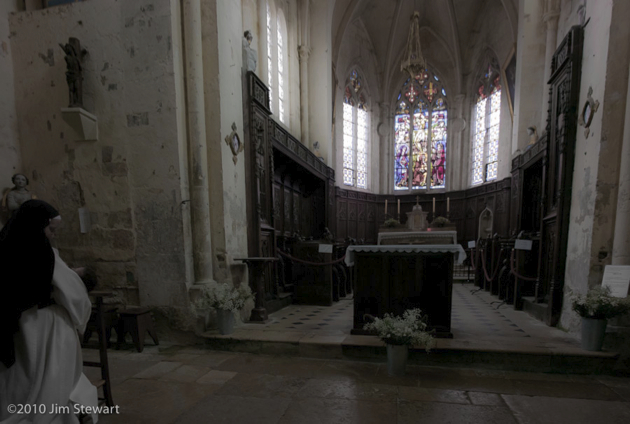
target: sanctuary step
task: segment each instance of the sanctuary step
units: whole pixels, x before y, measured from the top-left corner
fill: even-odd
[[[508,305],[497,306],[491,303],[497,299],[484,290],[471,295],[472,284],[455,283],[453,293],[453,318],[452,325],[453,339],[437,339],[435,348],[428,354],[422,349],[411,349],[410,354],[411,364],[437,366],[473,367],[511,371],[542,372],[581,374],[614,374],[618,363],[619,354],[615,352],[592,352],[581,350],[579,339],[556,328],[546,326],[523,311],[517,311]],[[232,335],[220,335],[215,331],[206,332],[204,336],[207,347],[217,350],[330,359],[343,359],[376,362],[386,362],[386,348],[376,336],[350,335],[353,324],[353,299],[342,299],[329,307],[302,305],[291,305],[270,315],[267,323],[241,324]]]

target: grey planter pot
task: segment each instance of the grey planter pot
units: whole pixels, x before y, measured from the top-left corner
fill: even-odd
[[[408,356],[408,345],[395,345],[387,344],[387,366],[388,374],[392,376],[400,376],[405,375],[406,367]]]
[[[228,310],[216,309],[217,315],[217,324],[219,333],[223,335],[228,335],[233,333],[234,329],[234,314]]]
[[[603,345],[607,323],[607,319],[600,319],[586,318],[582,317],[581,342],[582,349],[590,351],[601,351]]]

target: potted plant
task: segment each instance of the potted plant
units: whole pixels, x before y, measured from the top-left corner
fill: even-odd
[[[435,218],[431,224],[431,227],[438,228],[442,228],[447,227],[451,223],[449,219],[445,217],[440,216]]]
[[[434,345],[434,340],[432,334],[426,331],[427,323],[426,325],[427,317],[421,315],[421,310],[416,308],[406,310],[401,317],[386,313],[383,318],[376,318],[372,317],[373,321],[364,325],[364,330],[369,331],[373,331],[386,344],[388,363],[388,375],[404,375],[408,354],[408,350],[410,346],[423,347],[428,353]]]
[[[384,226],[390,228],[394,228],[399,226],[400,224],[401,223],[397,220],[398,219],[390,218],[384,221]]]
[[[220,334],[232,334],[234,327],[234,316],[249,302],[253,301],[254,296],[250,288],[247,284],[239,284],[237,287],[229,283],[219,283],[213,282],[203,287],[196,307],[200,309],[216,308],[217,324]]]
[[[578,294],[572,296],[572,309],[580,315],[582,319],[581,338],[582,349],[592,351],[597,351],[601,350],[603,343],[608,319],[630,312],[630,299],[615,297],[611,295],[609,287],[598,286],[588,291],[586,295]]]

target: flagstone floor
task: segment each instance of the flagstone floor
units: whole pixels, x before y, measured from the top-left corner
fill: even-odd
[[[324,357],[318,358],[216,351],[204,348],[171,345],[166,341],[155,347],[148,341],[142,354],[132,348],[109,351],[114,401],[121,413],[101,416],[100,423],[148,423],[152,424],[207,423],[318,423],[468,423],[531,424],[552,422],[556,424],[630,423],[630,378],[599,375],[550,374],[535,372],[520,372],[460,366],[454,367],[408,365],[406,376],[388,377],[385,363],[382,359],[353,360]],[[453,293],[453,339],[440,339],[437,346],[466,346],[472,349],[484,348],[518,352],[537,351],[580,352],[578,341],[572,336],[543,324],[510,306],[491,304],[497,300],[485,292],[471,293],[471,284],[456,284]],[[351,338],[372,338],[349,335],[352,322],[352,300],[345,299],[328,308],[294,305],[272,314],[266,324],[247,324],[240,326],[232,336],[259,340],[289,340],[326,342],[333,344],[348,343]],[[85,359],[96,359],[98,351],[84,348]],[[85,369],[90,378],[98,378],[98,370]]]
[[[630,423],[630,379],[610,376],[586,376],[512,372],[474,369],[409,366],[404,377],[391,377],[387,375],[385,364],[342,360],[330,360],[214,351],[188,347],[160,345],[146,347],[142,354],[131,350],[112,351],[110,355],[113,383],[113,397],[120,413],[101,416],[99,422],[104,424],[279,423],[356,423],[395,424],[418,423],[478,423],[519,424],[548,423],[563,424]],[[84,355],[88,358],[98,355],[94,349],[84,349]]]

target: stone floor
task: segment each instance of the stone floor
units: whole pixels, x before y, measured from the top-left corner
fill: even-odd
[[[109,351],[114,401],[121,413],[101,416],[101,423],[362,423],[520,423],[630,423],[630,378],[601,375],[551,374],[536,372],[506,371],[501,364],[492,369],[461,363],[444,366],[408,365],[406,376],[388,377],[383,357],[348,359],[339,347],[353,345],[381,345],[373,336],[349,336],[352,320],[352,300],[347,298],[328,308],[293,305],[271,315],[267,324],[243,324],[230,336],[209,335],[207,346],[222,340],[233,340],[267,342],[269,347],[256,353],[224,352],[204,348],[171,345],[163,340],[159,346],[146,345],[142,354],[130,349]],[[515,362],[523,361],[523,353],[545,352],[553,356],[590,355],[580,349],[576,338],[557,329],[548,327],[510,306],[491,304],[495,299],[484,292],[472,294],[470,284],[456,284],[453,293],[453,339],[440,339],[436,350],[425,358],[442,357],[451,349],[468,349],[476,355],[482,350],[512,354]],[[86,360],[96,359],[98,351],[84,348]],[[98,370],[85,369],[90,378],[98,378]]]
[[[316,359],[216,351],[163,345],[147,346],[142,354],[132,350],[110,351],[114,403],[119,406],[119,414],[101,415],[100,423],[166,424],[171,423],[294,423],[298,424],[317,423],[499,423],[572,423],[630,423],[630,379],[610,376],[585,376],[511,372],[475,369],[408,366],[404,377],[389,377],[384,363]],[[96,358],[97,350],[84,349],[86,358]]]

